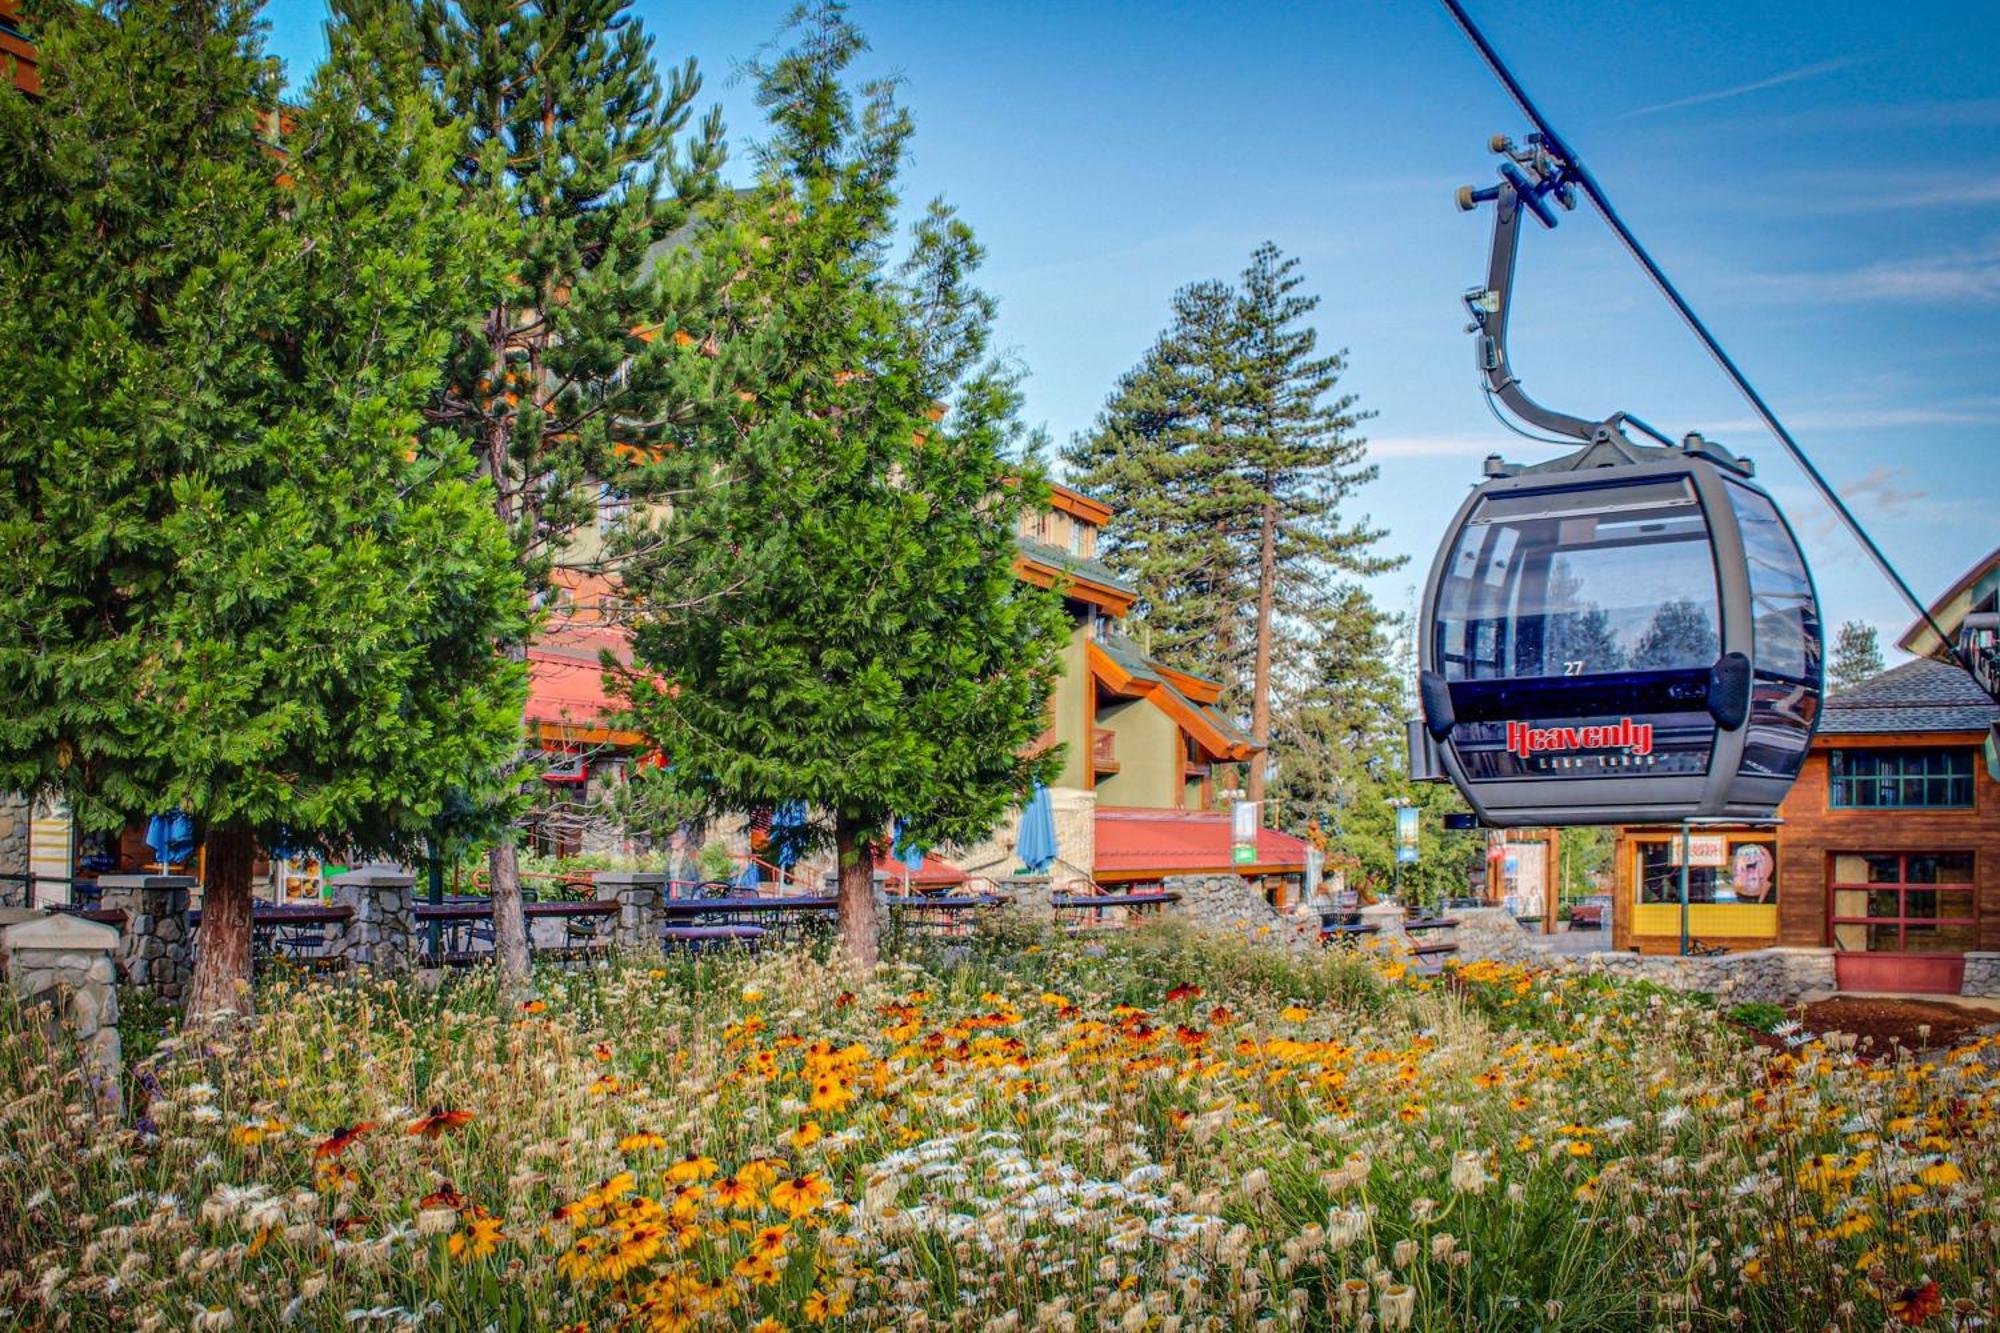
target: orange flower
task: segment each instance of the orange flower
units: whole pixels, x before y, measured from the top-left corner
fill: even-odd
[[[589,1085],[587,1091],[590,1095],[599,1096],[614,1094],[619,1091],[622,1085],[617,1077],[607,1073],[600,1076]]]
[[[783,1253],[791,1237],[791,1228],[785,1224],[778,1224],[763,1228],[757,1232],[752,1241],[752,1253],[760,1257],[772,1258]]]
[[[1190,1050],[1198,1050],[1206,1043],[1208,1033],[1185,1025],[1178,1025],[1175,1030],[1175,1038],[1180,1045]]]
[[[752,1211],[759,1205],[760,1199],[757,1187],[740,1175],[724,1178],[714,1186],[713,1193],[715,1201],[719,1206],[744,1211]]]
[[[542,999],[533,999],[522,1003],[520,1007],[522,1012],[528,1014],[537,1014],[546,1011],[547,1005]]]
[[[690,1153],[667,1170],[666,1176],[669,1181],[682,1182],[703,1180],[717,1175],[720,1169],[714,1160],[695,1153]]]
[[[429,1112],[410,1124],[408,1132],[413,1135],[420,1135],[429,1139],[436,1139],[445,1132],[460,1129],[474,1119],[474,1112],[456,1110],[448,1111],[440,1106],[434,1105]]]
[[[1201,986],[1192,983],[1184,982],[1175,986],[1168,991],[1166,998],[1169,1003],[1176,1003],[1200,998],[1203,993]]]
[[[815,1080],[809,1102],[810,1108],[815,1111],[828,1111],[837,1112],[846,1108],[855,1099],[855,1094],[838,1077],[827,1075]]]
[[[468,1227],[453,1232],[447,1241],[448,1252],[453,1258],[467,1261],[484,1258],[492,1254],[504,1236],[498,1219],[475,1207]]]
[[[802,1149],[810,1146],[821,1138],[823,1132],[817,1122],[809,1120],[804,1122],[788,1136],[795,1148]]]
[[[613,1057],[613,1051],[608,1044],[600,1042],[593,1045],[591,1049],[593,1057],[600,1062],[608,1063]]]
[[[667,1142],[663,1135],[650,1131],[639,1131],[628,1135],[620,1140],[618,1147],[621,1152],[656,1151],[664,1148]]]
[[[339,1156],[363,1135],[377,1127],[376,1122],[359,1122],[353,1126],[336,1129],[333,1134],[316,1146],[313,1155],[315,1160]]]
[[[794,1218],[801,1217],[817,1208],[829,1198],[832,1192],[830,1184],[816,1172],[780,1181],[770,1191],[770,1202]]]

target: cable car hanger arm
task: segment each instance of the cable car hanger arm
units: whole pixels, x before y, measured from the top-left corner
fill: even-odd
[[[1514,163],[1502,163],[1503,185],[1483,191],[1460,191],[1460,206],[1467,209],[1488,198],[1502,204],[1510,190],[1551,228],[1556,218],[1540,195],[1553,192],[1564,208],[1574,207],[1573,187],[1580,188],[1654,284],[1891,585],[1965,670],[1973,671],[1969,656],[1946,636],[1927,605],[1920,600],[1773,411],[1616,212],[1597,180],[1537,107],[1458,0],[1442,0],[1448,12],[1536,130],[1529,149],[1554,169],[1543,180],[1529,181]],[[1498,368],[1513,396],[1501,395],[1511,409],[1521,412],[1517,399],[1539,416],[1523,415],[1550,430],[1577,438],[1573,425],[1578,419],[1543,409],[1528,399],[1505,369],[1504,342],[1506,300],[1504,285],[1499,304]],[[1513,247],[1518,245],[1518,214],[1502,277],[1512,279]],[[1489,273],[1501,267],[1499,221],[1496,217],[1495,245]],[[1492,371],[1485,371],[1495,393],[1502,393]],[[1501,139],[1494,140],[1494,149],[1503,152]]]

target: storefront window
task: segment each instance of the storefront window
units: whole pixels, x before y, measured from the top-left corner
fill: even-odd
[[[1876,952],[1955,953],[1974,948],[1976,919],[1973,854],[1962,852],[1912,853],[1835,853],[1831,891],[1833,934],[1838,948]]]
[[[1779,899],[1775,842],[1768,838],[1727,839],[1725,865],[1689,867],[1689,903],[1746,904],[1774,904]],[[1679,903],[1681,874],[1678,839],[1641,842],[1637,847],[1641,903]]]

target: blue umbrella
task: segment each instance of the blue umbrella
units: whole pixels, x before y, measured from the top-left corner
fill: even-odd
[[[1057,857],[1058,851],[1051,799],[1045,785],[1037,782],[1022,815],[1017,835],[1016,853],[1023,866],[1033,874],[1045,873]]]
[[[175,808],[164,813],[153,816],[149,823],[145,839],[162,865],[183,864],[193,856],[196,846],[195,831],[191,818],[179,809]]]
[[[900,816],[895,821],[892,854],[896,859],[900,860],[912,875],[921,872],[924,862],[924,850],[907,840],[907,832],[904,820]]]
[[[754,890],[759,887],[761,880],[759,868],[754,858],[749,858],[731,881],[733,888]]]
[[[770,843],[774,862],[780,871],[790,871],[798,860],[808,820],[808,811],[805,801],[792,801],[777,806],[773,813],[770,826]]]

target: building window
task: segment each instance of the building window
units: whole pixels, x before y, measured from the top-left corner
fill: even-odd
[[[1725,865],[1689,867],[1689,903],[1775,904],[1778,899],[1776,847],[1771,837],[1727,839]],[[1674,837],[1636,844],[1637,873],[1641,903],[1679,904],[1680,900],[1680,840]]]
[[[1968,748],[1918,750],[1833,750],[1830,755],[1831,805],[1835,808],[1972,808],[1974,751]]]
[[[1974,947],[1976,932],[1974,857],[1970,852],[1891,853],[1845,852],[1832,854],[1830,921],[1836,946],[1846,950],[1923,953],[1961,952]]]

